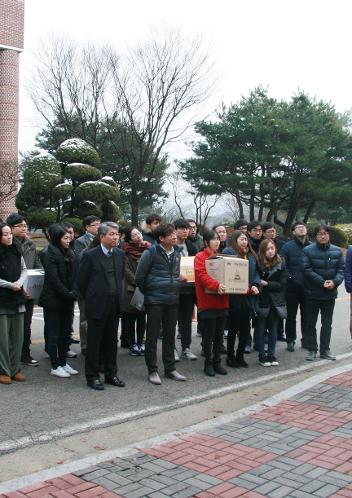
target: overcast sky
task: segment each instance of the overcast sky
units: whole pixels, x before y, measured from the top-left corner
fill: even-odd
[[[21,57],[20,144],[20,150],[28,150],[34,147],[34,138],[39,129],[41,123],[23,88],[31,62],[35,57],[37,46],[54,35],[66,36],[74,40],[113,44],[120,52],[147,37],[151,27],[178,27],[186,34],[201,34],[215,61],[219,84],[218,92],[200,110],[199,119],[211,114],[221,101],[229,104],[236,101],[257,85],[267,86],[271,95],[278,98],[288,98],[299,89],[335,104],[338,111],[344,111],[352,108],[352,2],[348,0],[181,0],[175,1],[165,0],[25,0],[25,49]],[[174,154],[183,152],[176,148]]]

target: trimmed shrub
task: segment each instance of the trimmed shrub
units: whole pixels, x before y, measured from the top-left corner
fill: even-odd
[[[53,196],[54,200],[58,201],[60,199],[65,199],[71,194],[72,190],[72,185],[68,183],[63,183],[56,185],[53,190]]]
[[[77,182],[87,181],[92,180],[96,180],[100,179],[102,175],[101,171],[97,168],[86,164],[77,163],[73,163],[66,166],[65,171],[65,177]]]
[[[103,219],[106,221],[110,221],[117,222],[119,218],[119,209],[115,202],[110,200],[108,200],[103,202],[102,207],[103,215]]]
[[[351,223],[347,224],[338,224],[333,226],[335,227],[342,230],[347,236],[348,238],[348,244],[352,244],[352,224]]]
[[[108,176],[105,176],[102,178],[102,182],[103,180],[105,184],[106,183],[116,188],[118,188],[118,186],[114,179],[112,177]]]
[[[56,210],[52,210],[45,208],[37,208],[33,207],[28,209],[27,216],[27,221],[29,226],[42,229],[46,229],[52,224],[56,222],[57,218],[57,214]]]
[[[65,142],[61,143],[56,152],[56,157],[59,161],[67,163],[81,163],[88,164],[94,166],[99,166],[100,162],[100,158],[97,152],[93,147],[83,140],[78,138],[73,138],[63,141]]]
[[[83,201],[79,206],[78,210],[78,214],[80,218],[83,218],[90,215],[94,215],[100,218],[102,218],[103,214],[102,210],[93,202],[91,201]]]
[[[117,202],[119,198],[119,194],[116,188],[113,187],[102,181],[90,181],[80,184],[76,189],[75,194],[77,201],[82,201],[89,200],[98,203],[102,202],[106,200],[111,200]]]
[[[84,228],[81,221],[78,217],[74,217],[66,216],[60,221],[64,222],[68,222],[72,224],[74,228],[75,233],[82,234],[83,234],[84,230]]]

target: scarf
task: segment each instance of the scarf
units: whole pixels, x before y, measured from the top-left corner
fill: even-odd
[[[132,243],[126,242],[125,243],[122,249],[126,252],[125,253],[130,255],[132,259],[136,260],[138,262],[141,257],[143,252],[151,246],[151,243],[146,241],[142,241],[144,242],[140,245],[136,245]]]

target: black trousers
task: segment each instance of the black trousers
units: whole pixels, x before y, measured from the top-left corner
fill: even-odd
[[[73,305],[73,304],[68,304],[59,309],[52,309],[44,307],[43,313],[44,315],[45,328],[47,337],[46,350],[50,357],[52,369],[55,369],[59,366],[64,366],[66,363],[66,354],[68,350],[70,342],[70,327]]]
[[[179,298],[178,315],[178,330],[181,336],[181,342],[182,350],[189,348],[191,344],[192,332],[192,320],[195,303],[195,299],[194,292],[190,294],[180,294]]]
[[[221,350],[223,339],[223,334],[227,318],[227,316],[219,316],[221,317],[207,318],[202,318],[202,324],[203,338],[202,342],[205,359],[205,364],[220,364],[221,360]]]
[[[237,350],[236,357],[242,359],[244,354],[245,347],[249,338],[250,334],[250,313],[236,313],[238,312],[230,313],[227,323],[228,327],[227,348],[227,354],[229,358],[234,357],[234,352],[235,340],[237,333],[239,337],[239,341]]]
[[[31,326],[34,307],[34,300],[32,299],[28,299],[30,300],[26,300],[25,304],[24,323],[24,337],[22,349],[22,357],[25,357],[30,355],[31,336]]]
[[[85,360],[85,374],[88,382],[99,377],[100,364],[103,363],[104,367],[105,379],[113,378],[117,373],[117,340],[119,308],[116,305],[117,301],[116,296],[109,296],[107,303],[105,312],[100,319],[95,319],[87,316],[87,321],[88,325],[87,332],[87,348]],[[89,316],[89,310],[85,310],[87,311]]]
[[[141,313],[135,314],[126,312],[124,315],[126,322],[127,333],[130,346],[135,344],[142,345],[146,329],[146,313]]]
[[[335,303],[335,299],[325,300],[318,300],[306,299],[305,305],[306,309],[307,330],[306,341],[306,348],[310,351],[318,351],[316,324],[320,310],[321,316],[320,345],[319,349],[320,353],[326,353],[330,347],[333,314]]]
[[[161,305],[146,305],[147,319],[145,353],[145,359],[148,370],[148,373],[150,373],[158,371],[157,360],[157,342],[160,331],[160,327],[162,323],[163,332],[162,343],[162,359],[165,372],[170,372],[175,370],[174,352],[175,344],[175,333],[178,314],[178,305]]]
[[[288,282],[286,290],[287,315],[285,328],[286,338],[287,342],[295,342],[297,338],[296,325],[296,319],[298,308],[300,306],[301,322],[301,326],[302,344],[304,348],[307,334],[307,324],[306,309],[304,293],[304,288],[299,287],[292,284],[293,283]]]

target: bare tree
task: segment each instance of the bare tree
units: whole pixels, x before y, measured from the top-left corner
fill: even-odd
[[[220,198],[220,195],[208,195],[192,187],[189,183],[182,179],[181,173],[178,171],[168,175],[168,182],[171,188],[172,197],[179,214],[182,218],[193,217],[198,225],[205,225],[210,213],[217,203]]]
[[[62,39],[54,39],[51,43],[45,44],[38,54],[38,60],[33,69],[31,78],[27,86],[30,95],[38,111],[45,120],[49,128],[55,133],[57,126],[61,128],[66,138],[77,136],[89,142],[92,146],[97,147],[98,132],[104,117],[109,83],[112,77],[112,62],[117,63],[117,57],[108,46],[98,47],[89,44],[83,47]]]
[[[206,54],[201,50],[201,41],[199,37],[189,41],[185,39],[177,32],[169,32],[161,39],[154,36],[142,46],[132,51],[122,67],[114,64],[114,78],[117,115],[131,135],[134,147],[131,151],[135,159],[129,164],[130,192],[133,224],[137,222],[140,201],[138,185],[141,177],[148,181],[150,180],[144,176],[147,169],[150,179],[167,145],[180,139],[191,124],[189,112],[192,108],[200,104],[209,96],[213,86],[211,75],[211,65]]]
[[[207,55],[202,52],[200,37],[189,40],[184,38],[177,32],[167,32],[162,38],[153,34],[148,42],[130,52],[125,58],[119,58],[114,50],[109,47],[96,48],[90,45],[83,48],[63,40],[55,41],[39,54],[39,63],[35,66],[34,75],[30,82],[30,94],[40,114],[45,118],[48,127],[54,135],[59,127],[61,140],[78,136],[97,148],[108,173],[113,175],[130,206],[132,223],[137,225],[140,206],[147,200],[163,195],[162,188],[167,166],[166,146],[172,142],[180,140],[192,122],[191,110],[203,102],[210,94],[213,87],[212,68]]]

